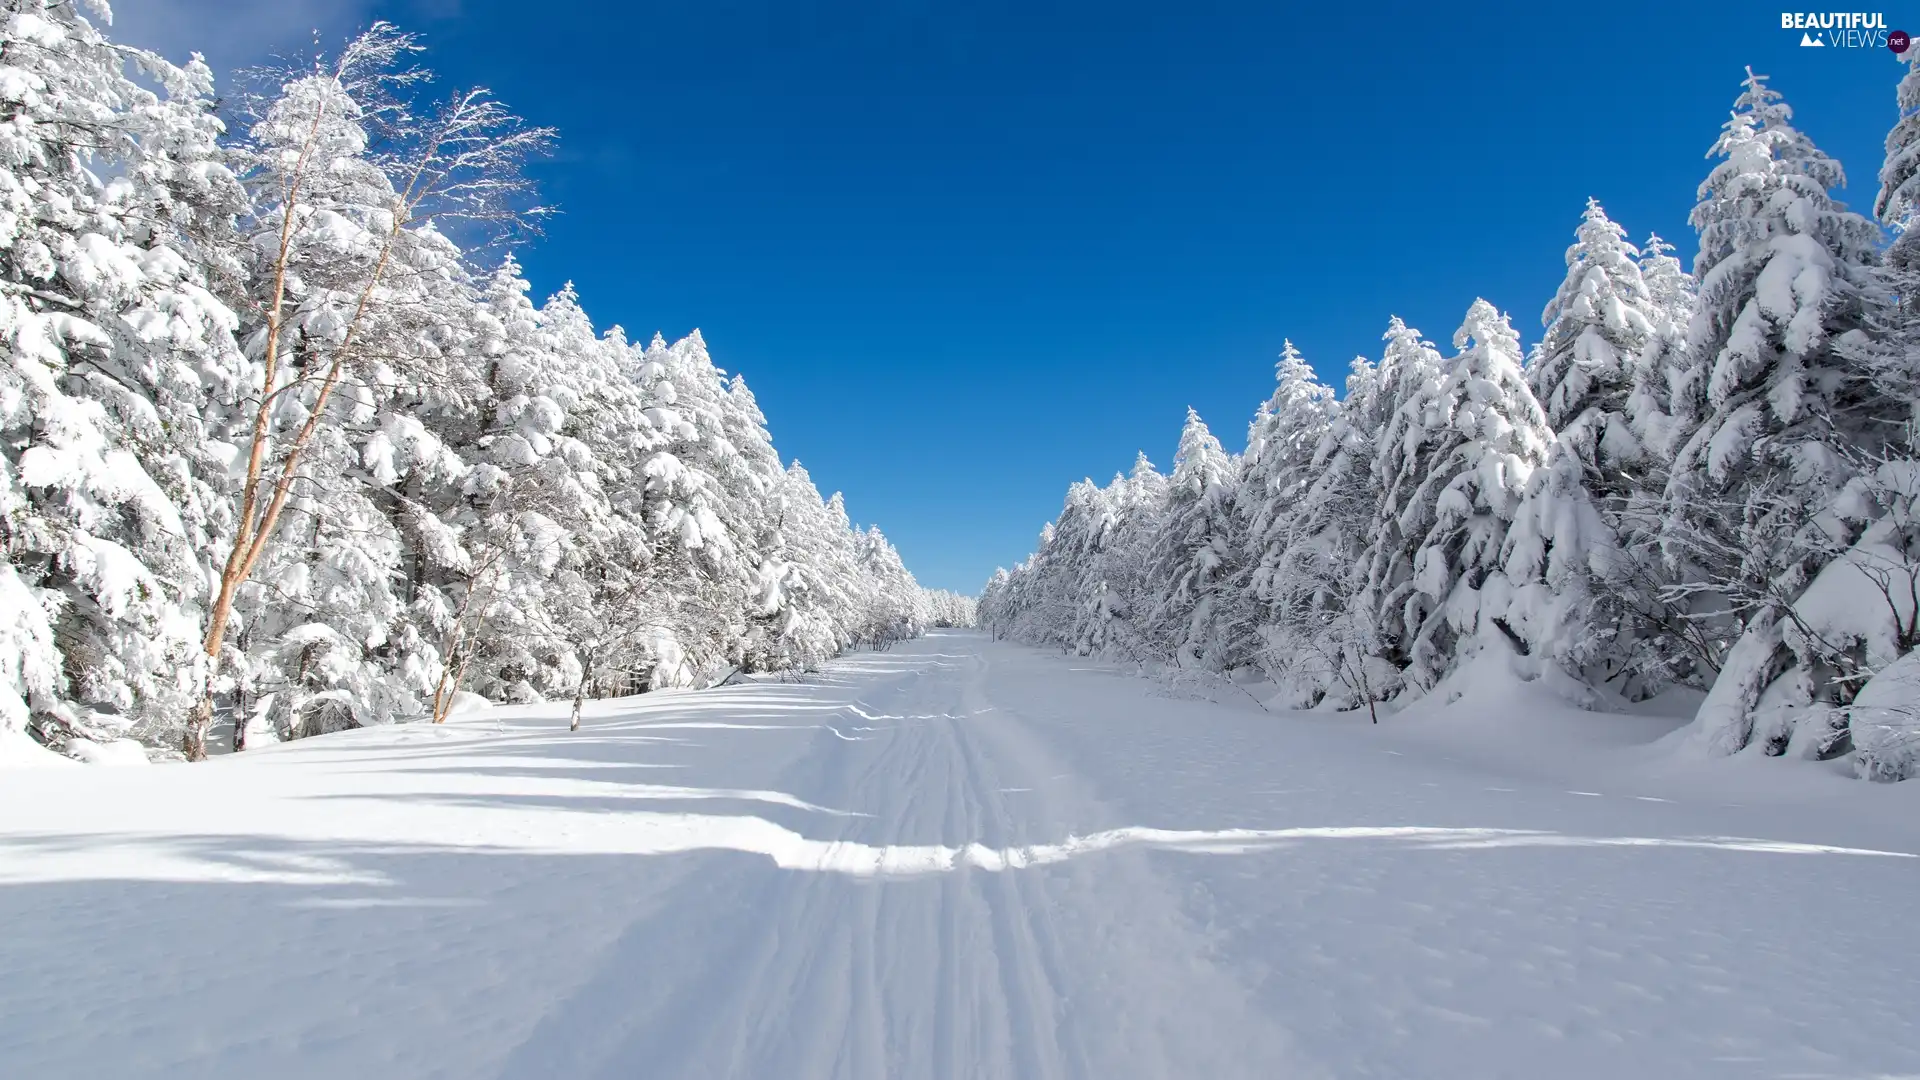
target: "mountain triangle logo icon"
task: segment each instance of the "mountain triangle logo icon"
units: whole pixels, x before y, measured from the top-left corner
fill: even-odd
[[[1826,43],[1822,39],[1814,37],[1808,33],[1803,32],[1803,37],[1801,43],[1801,47],[1824,47]]]

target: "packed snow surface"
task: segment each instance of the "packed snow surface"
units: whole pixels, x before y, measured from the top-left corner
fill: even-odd
[[[1154,684],[1087,662],[955,631],[840,661],[801,682],[765,681],[590,704],[581,732],[568,733],[564,706],[478,710],[446,723],[345,732],[189,767],[0,771],[0,1063],[11,1077],[401,1078],[860,1077],[1881,1077],[1920,1074],[1920,804],[1912,785],[1862,785],[1799,763],[1685,760],[1638,746],[1648,718],[1497,716],[1498,702],[1464,702],[1436,717],[1270,716],[1251,707],[1154,697]]]

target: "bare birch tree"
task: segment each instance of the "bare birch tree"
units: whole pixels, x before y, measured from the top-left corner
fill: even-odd
[[[238,592],[268,549],[317,433],[330,422],[329,403],[349,373],[380,358],[379,324],[398,297],[388,279],[409,240],[459,221],[482,232],[531,226],[540,214],[521,165],[551,145],[553,130],[528,126],[482,89],[463,91],[432,105],[424,102],[428,72],[408,63],[419,47],[414,37],[377,22],[331,62],[289,79],[253,128],[254,153],[256,292],[248,298],[256,330],[249,343],[259,367],[233,532],[206,623],[202,694],[186,726],[182,747],[189,760],[204,760],[222,651]]]

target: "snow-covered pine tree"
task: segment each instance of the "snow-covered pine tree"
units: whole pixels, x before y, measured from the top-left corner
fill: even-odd
[[[738,509],[736,526],[752,576],[748,632],[742,646],[741,663],[750,671],[780,670],[796,663],[783,644],[782,627],[789,622],[787,596],[795,569],[786,556],[782,515],[785,472],[766,426],[766,419],[744,377],[736,374],[727,384],[719,405],[723,437],[736,452],[727,459],[719,479],[728,499]]]
[[[947,590],[927,590],[927,601],[932,621],[930,626],[942,628],[970,628],[978,625],[978,604],[975,598]]]
[[[1140,452],[1129,474],[1117,474],[1105,488],[1088,488],[1087,534],[1076,541],[1064,541],[1057,530],[1054,545],[1076,547],[1076,558],[1059,583],[1061,602],[1076,605],[1077,613],[1072,638],[1081,653],[1139,662],[1160,658],[1145,636],[1153,599],[1150,560],[1167,499],[1168,482]],[[1065,510],[1058,526],[1068,522]]]
[[[1400,443],[1380,459],[1390,467],[1389,496],[1376,523],[1405,544],[1374,563],[1381,583],[1379,610],[1390,612],[1398,644],[1406,656],[1405,679],[1418,692],[1431,689],[1473,652],[1497,638],[1515,638],[1505,621],[1512,595],[1501,569],[1501,550],[1529,477],[1543,462],[1552,437],[1543,413],[1526,384],[1518,339],[1505,317],[1484,300],[1475,300],[1453,342],[1462,352],[1448,363],[1437,380],[1425,380],[1401,406],[1387,435]]]
[[[1419,522],[1431,511],[1414,505],[1439,444],[1437,427],[1444,422],[1433,409],[1443,368],[1438,351],[1398,317],[1392,317],[1383,338],[1387,342],[1376,375],[1378,413],[1383,422],[1373,443],[1372,486],[1376,492],[1364,559],[1366,583],[1358,602],[1366,608],[1372,648],[1391,675],[1377,690],[1384,698],[1399,693],[1419,624],[1409,606],[1414,587],[1415,558],[1425,537]]]
[[[1683,268],[1681,262],[1670,253],[1675,249],[1653,233],[1640,247],[1639,269],[1647,290],[1652,328],[1639,356],[1634,358],[1632,382],[1626,405],[1633,432],[1646,452],[1649,485],[1664,485],[1666,468],[1677,451],[1674,386],[1685,383],[1689,366],[1686,355],[1687,334],[1697,306],[1693,278]]]
[[[1049,622],[1065,630],[1061,645],[1083,656],[1104,645],[1105,621],[1102,598],[1098,595],[1102,576],[1102,543],[1108,524],[1108,506],[1101,490],[1085,477],[1069,486],[1060,515],[1054,520],[1044,563],[1046,603],[1054,610]]]
[[[1380,498],[1373,471],[1375,441],[1387,424],[1376,365],[1362,356],[1351,362],[1344,399],[1330,405],[1328,419],[1309,465],[1311,483],[1299,500],[1290,540],[1269,578],[1267,598],[1270,622],[1262,628],[1262,664],[1298,706],[1313,706],[1333,693],[1342,705],[1373,704],[1377,688],[1393,686],[1398,672],[1379,670],[1373,613],[1362,600],[1367,580],[1367,551]]]
[[[854,634],[851,612],[854,605],[855,569],[844,560],[845,548],[836,531],[838,526],[805,468],[796,460],[784,470],[776,520],[782,545],[777,554],[786,569],[779,581],[782,592],[781,618],[777,624],[780,655],[787,665],[804,670],[814,668],[852,643]]]
[[[1167,504],[1148,563],[1154,598],[1145,620],[1147,637],[1159,650],[1163,658],[1181,666],[1224,672],[1248,660],[1234,620],[1241,558],[1245,548],[1241,524],[1234,503],[1237,466],[1195,411],[1189,408],[1169,482]]]
[[[0,13],[8,76],[0,88],[9,119],[9,149],[0,176],[0,208],[7,224],[0,246],[0,338],[8,358],[0,371],[0,549],[4,549],[9,602],[31,597],[31,605],[11,609],[9,638],[22,648],[7,683],[30,692],[30,703],[0,691],[0,728],[27,729],[49,746],[136,734],[154,741],[177,728],[191,694],[191,650],[181,642],[199,636],[201,580],[193,546],[221,527],[212,493],[221,471],[200,417],[207,400],[235,378],[234,316],[208,289],[208,277],[193,260],[200,243],[219,244],[237,207],[238,186],[213,141],[221,129],[210,113],[211,75],[197,58],[184,68],[108,42],[72,3],[6,0]],[[159,96],[127,77],[130,60],[166,92]]]
[[[1005,567],[997,567],[987,583],[983,588],[977,603],[978,625],[987,629],[994,640],[999,640],[1010,615],[1008,608],[1012,576]]]
[[[1834,512],[1846,531],[1859,530],[1859,536],[1819,574],[1793,608],[1795,630],[1807,625],[1854,683],[1830,697],[1853,696],[1842,711],[1859,776],[1890,782],[1920,775],[1920,710],[1913,705],[1914,674],[1920,665],[1920,485],[1920,463],[1916,463],[1915,426],[1920,415],[1920,239],[1912,228],[1920,201],[1920,55],[1910,55],[1896,91],[1896,120],[1887,136],[1874,213],[1894,237],[1875,273],[1881,295],[1866,310],[1872,343],[1849,357],[1869,363],[1875,386],[1908,421],[1886,448],[1857,455],[1858,472],[1835,502]],[[1758,722],[1772,728],[1764,714]]]
[[[1908,402],[1915,420],[1920,421],[1920,286],[1920,232],[1912,228],[1920,205],[1920,65],[1920,52],[1908,52],[1906,69],[1896,91],[1896,120],[1885,140],[1886,151],[1873,210],[1880,223],[1894,235],[1877,273],[1886,301],[1869,311],[1878,345],[1867,354],[1883,392]]]
[[[1077,610],[1068,584],[1073,580],[1062,553],[1055,521],[1042,526],[1034,552],[1014,569],[1009,602],[1010,625],[1009,636],[1029,644],[1070,650],[1073,646]]]
[[[1692,219],[1702,238],[1693,274],[1699,283],[1699,308],[1689,329],[1687,373],[1674,389],[1679,444],[1666,489],[1662,541],[1670,561],[1689,584],[1695,613],[1728,648],[1717,679],[1695,722],[1698,741],[1713,753],[1732,753],[1754,744],[1771,753],[1832,754],[1845,747],[1845,716],[1825,706],[1847,701],[1861,672],[1854,642],[1802,605],[1810,583],[1859,532],[1832,511],[1835,495],[1858,476],[1860,456],[1885,453],[1906,415],[1904,404],[1882,393],[1872,381],[1865,329],[1877,296],[1875,225],[1836,202],[1829,191],[1844,180],[1840,167],[1791,125],[1791,111],[1751,69],[1712,155],[1721,158],[1704,183]]]
[[[1635,542],[1633,506],[1646,497],[1647,453],[1630,423],[1627,406],[1636,366],[1654,332],[1658,315],[1625,232],[1591,198],[1566,258],[1567,276],[1542,316],[1546,331],[1527,371],[1528,385],[1542,405],[1554,436],[1545,466],[1533,473],[1506,540],[1504,568],[1515,593],[1507,623],[1532,651],[1595,683],[1617,680],[1629,697],[1657,691],[1665,673],[1657,651],[1646,648],[1653,629],[1641,612],[1656,604],[1623,552]]]
[[[1632,488],[1616,548],[1623,581],[1616,586],[1628,604],[1654,629],[1638,643],[1639,693],[1666,681],[1702,688],[1714,681],[1720,649],[1700,622],[1687,616],[1684,597],[1675,592],[1675,566],[1664,557],[1658,542],[1665,520],[1664,497],[1689,410],[1676,392],[1692,385],[1686,338],[1697,306],[1693,279],[1658,234],[1651,234],[1640,248],[1639,268],[1647,289],[1652,330],[1634,363],[1625,409],[1629,425],[1643,452],[1630,478]]]
[[[558,569],[577,554],[576,539],[605,531],[611,511],[600,483],[603,465],[583,436],[581,409],[606,404],[625,380],[604,387],[583,381],[593,367],[562,355],[532,302],[516,261],[509,255],[490,276],[478,303],[471,305],[471,377],[481,385],[472,408],[440,421],[444,439],[469,467],[401,523],[410,540],[412,566],[438,565],[411,599],[416,617],[437,635],[441,664],[432,699],[432,718],[443,721],[454,694],[464,686],[494,698],[544,697],[574,690],[580,681],[574,653],[546,601]],[[439,519],[459,548],[446,558],[429,561],[424,511]]]
[[[1145,624],[1151,608],[1154,585],[1150,577],[1152,550],[1170,505],[1171,483],[1167,476],[1159,472],[1144,451],[1138,451],[1116,504],[1120,516],[1116,526],[1117,538],[1112,542],[1107,578],[1110,590],[1133,631],[1132,659],[1145,659]]]
[[[1651,297],[1636,261],[1640,253],[1626,240],[1625,230],[1608,218],[1597,199],[1589,198],[1574,243],[1566,251],[1567,274],[1541,318],[1547,331],[1525,375],[1554,432],[1566,431],[1584,416],[1608,425],[1598,435],[1611,444],[1611,456],[1637,456],[1638,448],[1631,432],[1615,429],[1627,391],[1631,365],[1652,332]]]
[[[896,642],[916,636],[924,630],[919,607],[920,589],[901,559],[898,552],[877,527],[870,527],[857,533],[858,563],[862,577],[868,585],[867,612],[862,637],[872,648],[886,648]]]
[[[1264,607],[1275,599],[1274,576],[1295,538],[1302,503],[1316,476],[1316,454],[1330,427],[1335,410],[1334,396],[1288,339],[1276,369],[1277,385],[1250,428],[1237,507],[1246,519],[1248,549],[1243,557],[1251,570],[1248,586]],[[1261,623],[1271,623],[1271,610],[1262,613]]]
[[[644,349],[634,349],[628,366],[646,401],[646,416],[662,440],[640,468],[645,478],[644,520],[654,554],[652,572],[658,590],[676,597],[675,612],[666,622],[665,648],[673,655],[656,662],[651,686],[693,686],[737,660],[737,646],[744,640],[747,607],[756,591],[752,567],[744,546],[743,508],[732,500],[720,480],[737,451],[726,439],[720,404],[725,389],[698,332],[670,346],[657,334]]]

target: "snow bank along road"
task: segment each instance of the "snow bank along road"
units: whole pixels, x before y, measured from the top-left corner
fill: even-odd
[[[1894,789],[1834,781],[1770,803],[1600,753],[1536,770],[1444,756],[1412,728],[1154,698],[1150,682],[957,631],[843,661],[814,678],[598,703],[577,735],[565,731],[564,707],[494,710],[448,724],[350,732],[189,768],[14,770],[0,781],[0,1076],[77,1077],[620,1077],[1875,1077],[1920,1074],[1920,847],[1912,798]]]

